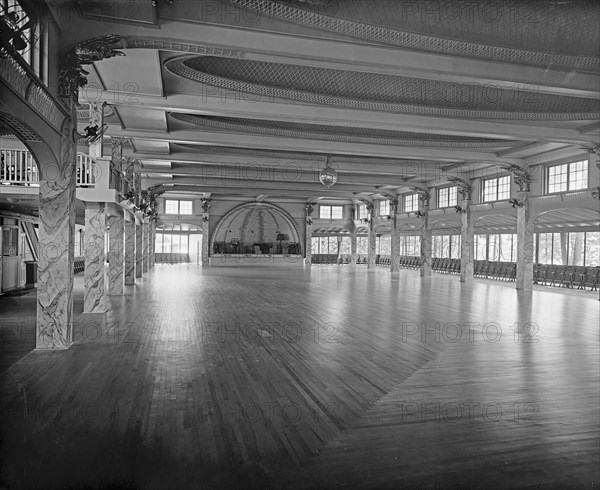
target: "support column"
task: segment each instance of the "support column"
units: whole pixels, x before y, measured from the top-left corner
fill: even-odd
[[[357,236],[356,231],[353,231],[350,236],[351,255],[351,259],[350,263],[353,267],[357,265]]]
[[[105,270],[105,245],[106,223],[106,213],[104,203],[100,203],[86,202],[85,215],[85,246],[84,295],[84,313],[104,313],[107,309],[105,282],[106,277]]]
[[[142,278],[143,254],[143,247],[142,228],[141,224],[135,223],[135,239],[136,243],[135,248],[135,278]]]
[[[370,220],[368,224],[368,242],[367,265],[367,269],[375,268],[376,256],[376,235],[374,229],[374,217],[372,213]]]
[[[124,275],[125,285],[134,285],[135,281],[136,239],[136,225],[133,217],[131,221],[126,221],[124,224],[124,242],[125,240]]]
[[[308,217],[306,218],[305,237],[305,265],[311,268],[312,262],[312,218]]]
[[[337,263],[339,263],[341,256],[341,252],[343,236],[337,236]]]
[[[393,219],[391,225],[391,272],[399,272],[400,268],[400,246],[399,233],[397,227],[397,218],[396,211],[394,211]]]
[[[533,290],[533,270],[534,248],[534,224],[530,222],[530,214],[528,198],[529,192],[523,191],[518,193],[520,206],[517,207],[517,257],[516,280],[516,289],[521,290]]]
[[[144,222],[142,225],[143,243],[143,256],[142,269],[143,273],[148,273],[149,259],[149,224]]]
[[[124,220],[123,216],[109,216],[108,220],[109,230],[109,255],[108,278],[108,295],[124,295]]]
[[[209,265],[209,256],[210,236],[209,217],[209,213],[205,212],[202,217],[203,221],[202,230],[202,238],[201,259],[201,263],[203,267]]]
[[[156,226],[155,221],[151,221],[149,227],[149,269],[153,269],[155,264],[155,233],[156,235],[155,228]]]
[[[39,245],[37,294],[36,349],[66,349],[72,344],[73,304],[74,250],[76,170],[76,146],[72,138],[73,131],[76,127],[77,120],[74,103],[69,100],[70,114],[70,121],[65,122],[62,129],[62,139],[60,151],[60,162],[39,161],[40,178],[39,197]]]
[[[432,230],[429,224],[429,205],[424,205],[421,212],[424,213],[421,223],[420,238],[420,256],[421,260],[420,273],[420,277],[430,277],[432,273]]]
[[[473,260],[474,254],[474,230],[471,218],[471,205],[470,200],[463,198],[461,208],[461,231],[460,282],[472,282],[473,278],[474,264]]]

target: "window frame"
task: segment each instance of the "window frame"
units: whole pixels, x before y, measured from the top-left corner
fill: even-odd
[[[548,165],[545,168],[545,194],[550,195],[562,193],[588,189],[590,184],[589,173],[589,159],[582,159],[579,160],[556,164]],[[566,167],[565,176],[566,174],[565,190],[550,190],[551,185],[557,185],[550,181],[551,177],[550,175],[551,169],[557,168],[560,167]],[[571,188],[572,181],[572,174],[578,173],[576,170],[572,171],[570,166],[585,162],[585,183],[583,187],[575,188],[576,189]]]
[[[403,211],[406,213],[411,212],[415,212],[419,210],[419,197],[418,193],[413,193],[411,194],[405,194],[402,201],[403,203]],[[407,201],[410,197],[411,202],[412,200],[413,208],[411,209],[407,209]]]
[[[343,209],[343,205],[319,205],[319,219],[325,219],[334,220],[343,219],[344,214]],[[341,217],[333,217],[333,208],[340,208],[341,212]],[[323,214],[323,210],[327,209],[328,207],[329,209],[329,216],[324,218]]]
[[[194,216],[194,201],[190,199],[186,200],[186,199],[181,200],[179,199],[165,199],[165,203],[164,207],[165,211],[165,215],[174,216]],[[168,212],[167,209],[168,202],[177,202],[177,212],[175,213]],[[191,208],[189,213],[181,213],[181,203],[183,202],[190,203]]]
[[[454,185],[439,187],[436,190],[436,201],[437,209],[445,209],[457,206],[458,204],[458,186]],[[448,204],[443,206],[441,205],[440,200],[440,193],[448,188]],[[454,189],[455,200],[454,204],[450,203],[450,189]]]
[[[484,203],[503,201],[509,200],[511,196],[511,190],[512,180],[510,174],[503,175],[499,175],[494,177],[486,178],[482,179],[481,192],[481,202]],[[507,197],[499,198],[500,179],[508,179],[508,193]],[[486,183],[490,182],[495,180],[495,197],[491,199],[486,199]]]

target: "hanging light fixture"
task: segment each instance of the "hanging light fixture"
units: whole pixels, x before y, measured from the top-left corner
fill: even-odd
[[[334,168],[330,166],[330,158],[331,157],[327,156],[325,166],[320,173],[319,179],[322,184],[328,188],[330,188],[338,181],[338,176],[337,172]]]

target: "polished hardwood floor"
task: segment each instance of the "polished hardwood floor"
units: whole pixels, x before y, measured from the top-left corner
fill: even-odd
[[[594,488],[599,485],[599,350],[598,301],[597,294],[567,294],[560,290],[517,292],[512,285],[480,281],[461,285],[456,276],[436,275],[423,279],[411,269],[393,275],[388,270],[341,267],[286,268],[278,267],[200,267],[185,264],[159,265],[121,297],[110,297],[111,310],[106,314],[81,314],[81,276],[76,278],[74,345],[64,352],[31,351],[31,336],[20,334],[14,320],[35,314],[35,296],[0,297],[0,321],[11,326],[1,348],[13,356],[1,366],[0,391],[2,406],[2,485],[7,488],[128,488],[151,489],[266,488]]]

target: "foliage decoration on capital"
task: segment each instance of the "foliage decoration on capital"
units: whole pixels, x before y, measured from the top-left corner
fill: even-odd
[[[453,176],[447,178],[448,181],[458,186],[458,190],[463,200],[471,200],[472,185],[467,181],[458,177],[451,177]]]
[[[530,186],[532,178],[531,172],[527,169],[522,167],[517,164],[511,163],[513,164],[505,164],[501,165],[502,169],[509,171],[513,176],[515,184],[519,187],[519,192],[526,192],[530,191]]]
[[[84,69],[82,65],[88,65],[98,61],[116,56],[124,56],[124,53],[115,49],[110,47],[120,41],[120,36],[114,35],[106,35],[90,39],[78,44],[64,55],[60,63],[59,70],[59,94],[61,97],[70,98],[77,102],[79,88],[84,87],[87,83],[87,75],[90,73]]]

